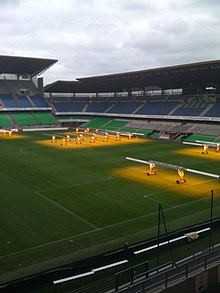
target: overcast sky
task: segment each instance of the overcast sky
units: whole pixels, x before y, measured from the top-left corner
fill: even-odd
[[[204,61],[220,59],[220,0],[0,0],[0,55],[6,55],[58,59],[58,62],[43,74],[45,84],[60,80],[74,80],[79,77],[83,77],[131,71]]]

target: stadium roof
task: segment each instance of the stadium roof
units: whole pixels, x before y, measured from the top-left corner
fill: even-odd
[[[116,92],[138,88],[150,87],[171,88],[179,88],[188,86],[189,84],[198,85],[215,85],[220,84],[220,60],[210,61],[202,62],[166,67],[136,71],[97,76],[80,78],[74,81],[57,81],[44,87],[46,92],[60,92],[64,93],[85,92]]]
[[[59,60],[51,59],[35,58],[27,57],[7,56],[0,55],[0,74],[16,74],[21,75],[28,74],[32,76],[32,77],[37,75],[43,72],[58,61]]]
[[[44,91],[47,92],[54,92],[61,93],[59,92],[66,93],[75,93],[73,92],[82,93],[89,93],[94,92],[94,87],[92,86],[90,86],[83,82],[79,81],[63,81],[59,80],[61,81],[57,81],[46,86],[45,87]]]

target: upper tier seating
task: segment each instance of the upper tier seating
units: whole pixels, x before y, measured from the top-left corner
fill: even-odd
[[[20,96],[17,96],[19,104],[18,106],[23,108],[24,106],[24,108],[27,107],[33,107],[33,105],[29,100],[27,97],[28,96],[22,95],[18,95]]]
[[[45,107],[49,107],[48,103],[45,100],[40,94],[39,90],[35,85],[32,80],[0,80],[0,99],[2,102],[2,108],[26,108]]]
[[[120,102],[122,103],[118,103],[114,105],[111,109],[106,112],[110,113],[115,113],[132,114],[141,104],[142,103],[134,102]]]
[[[220,117],[220,99],[218,99],[211,109],[203,116],[212,117]]]
[[[181,107],[180,107],[173,112],[172,115],[177,116],[201,116],[203,112],[209,103],[209,99],[205,100],[204,97],[200,97],[194,96],[196,97],[188,97],[182,102]]]
[[[137,111],[136,114],[151,115],[168,115],[171,110],[175,108],[178,104],[178,102],[149,102],[145,104],[144,104],[142,108]]]
[[[39,95],[31,95],[33,96],[29,96],[31,101],[32,101],[33,104],[37,107],[49,107],[49,106],[46,100]]]
[[[220,100],[217,100],[216,104],[209,110],[210,105],[210,98],[194,96],[192,97],[185,97],[178,95],[171,95],[169,96],[147,97],[145,101],[138,101],[134,100],[134,97],[108,97],[108,101],[99,97],[94,97],[91,99],[85,100],[80,102],[70,97],[65,97],[61,102],[61,98],[57,99],[57,97],[52,98],[51,100],[55,107],[57,112],[65,114],[66,113],[72,114],[83,113],[90,113],[88,114],[96,113],[119,114],[115,116],[120,116],[120,114],[127,115],[143,115],[152,116],[150,115],[167,116],[182,116],[180,117],[189,116],[212,116],[220,117]]]
[[[44,107],[49,107],[49,106],[45,100],[39,95],[33,96],[30,99],[28,96],[24,95],[20,95],[14,96],[10,94],[0,94],[0,99],[2,100],[3,104],[4,107],[9,108],[25,108]]]
[[[113,104],[114,106],[114,103],[112,102],[91,102],[88,106],[86,110],[86,112],[90,112],[103,113],[107,111]]]
[[[85,105],[85,103],[83,102],[71,102],[73,101],[69,102],[69,101],[67,102],[54,102],[54,105],[57,112],[82,112]]]
[[[13,97],[11,94],[0,94],[0,99],[1,99],[3,103],[3,107],[4,106],[8,108],[11,108],[18,107],[18,103],[17,102]]]
[[[202,108],[191,108],[188,107],[184,108],[179,108],[171,115],[178,116],[198,116],[205,110]]]

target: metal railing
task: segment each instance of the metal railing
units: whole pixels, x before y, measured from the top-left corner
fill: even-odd
[[[158,288],[163,289],[167,289],[175,280],[175,283],[180,282],[186,279],[192,275],[198,272],[207,270],[209,266],[214,265],[220,263],[220,246],[215,246],[217,247],[213,247],[211,251],[202,253],[196,255],[192,255],[191,257],[172,264],[167,264],[167,266],[163,266],[140,274],[135,276],[129,283],[120,288],[116,287],[114,292],[134,292],[138,293],[145,292],[150,292]]]

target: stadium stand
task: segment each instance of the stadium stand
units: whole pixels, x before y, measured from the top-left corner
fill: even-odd
[[[33,116],[36,120],[37,122],[38,120],[38,124],[43,125],[55,125],[57,124],[57,120],[55,119],[51,113],[43,112],[33,112]]]
[[[209,136],[197,135],[191,135],[184,139],[186,141],[194,141],[192,142],[197,141],[212,141],[214,140],[213,137]]]
[[[120,102],[111,107],[111,109],[106,112],[111,113],[118,113],[131,114],[135,112],[138,108],[139,107],[141,106],[141,103],[135,102],[137,103],[131,102]]]
[[[88,106],[85,112],[90,113],[104,113],[108,111],[108,109],[111,109],[114,105],[114,103],[112,102],[106,101],[108,102],[102,102],[104,101],[99,102],[95,101],[97,102],[91,102]]]
[[[173,115],[180,116],[200,116],[200,114],[201,114],[203,110],[199,108],[180,108],[174,112]]]
[[[220,100],[219,98],[216,102],[211,108],[205,115],[205,116],[210,117],[220,117]]]
[[[30,108],[35,106],[31,103],[31,102],[27,96],[23,95],[17,95],[17,97],[19,101],[19,107],[23,108],[27,107]]]
[[[220,136],[220,125],[216,124],[218,125],[212,125],[207,124],[203,125],[203,128],[199,129],[196,133],[196,134],[207,135],[211,136],[216,137]]]
[[[49,107],[49,106],[46,100],[41,96],[37,94],[35,95],[29,95],[29,97],[32,102],[32,105],[33,103],[35,107]]]
[[[8,115],[9,114],[4,113],[0,113],[0,126],[1,128],[6,127],[12,127],[13,125],[13,124]]]
[[[18,128],[36,126],[51,125],[58,125],[55,117],[51,111],[52,109],[44,97],[43,90],[43,82],[41,85],[41,79],[37,80],[36,75],[45,70],[49,66],[50,66],[58,60],[20,57],[6,56],[0,56],[0,110],[2,111],[0,123],[2,127],[10,128],[15,127],[20,127]],[[32,111],[37,111],[34,115]]]
[[[15,100],[11,94],[2,94],[1,93],[0,98],[2,102],[2,107],[5,108],[13,108],[18,107],[18,105]]]
[[[73,113],[82,112],[85,105],[85,103],[83,102],[78,102],[69,101],[65,102],[54,102],[54,107],[56,108],[57,112],[69,112]]]
[[[16,127],[21,126],[30,126],[37,125],[37,121],[34,118],[31,113],[27,112],[13,112],[12,111],[11,116],[13,119]]]
[[[136,114],[153,115],[168,115],[172,109],[173,109],[179,104],[176,102],[152,102],[144,104],[142,108],[136,112]]]
[[[83,127],[86,128],[96,129],[104,126],[105,124],[109,122],[110,118],[97,118],[93,119],[93,120],[89,122],[84,124]]]
[[[17,127],[21,129],[32,127],[42,127],[62,125],[67,122],[73,127],[79,124],[82,129],[87,128],[139,134],[151,138],[159,138],[158,134],[174,134],[177,140],[194,141],[198,140],[207,141],[220,141],[220,79],[220,61],[212,61],[197,63],[142,71],[87,78],[81,78],[74,82],[58,81],[41,89],[36,86],[33,79],[40,73],[57,61],[49,59],[19,58],[14,63],[14,57],[6,58],[0,56],[0,65],[3,58],[4,64],[8,62],[14,66],[1,66],[2,74],[15,74],[15,80],[0,79],[0,126],[7,128]],[[26,75],[25,64],[28,64],[28,70],[29,80],[20,80],[20,75]],[[208,83],[215,87],[214,93],[210,94],[206,88]],[[137,89],[144,94],[135,95]],[[178,89],[182,89],[180,93],[175,94]],[[133,284],[133,277],[128,285]],[[161,94],[157,95],[158,87]],[[170,94],[163,94],[168,90]],[[152,91],[152,95],[147,94]],[[44,90],[46,94],[42,95]]]
[[[105,130],[111,130],[115,131],[120,130],[120,128],[124,126],[127,122],[125,121],[116,120],[113,120],[109,121],[109,122],[105,124],[105,126],[100,127],[100,129]]]

